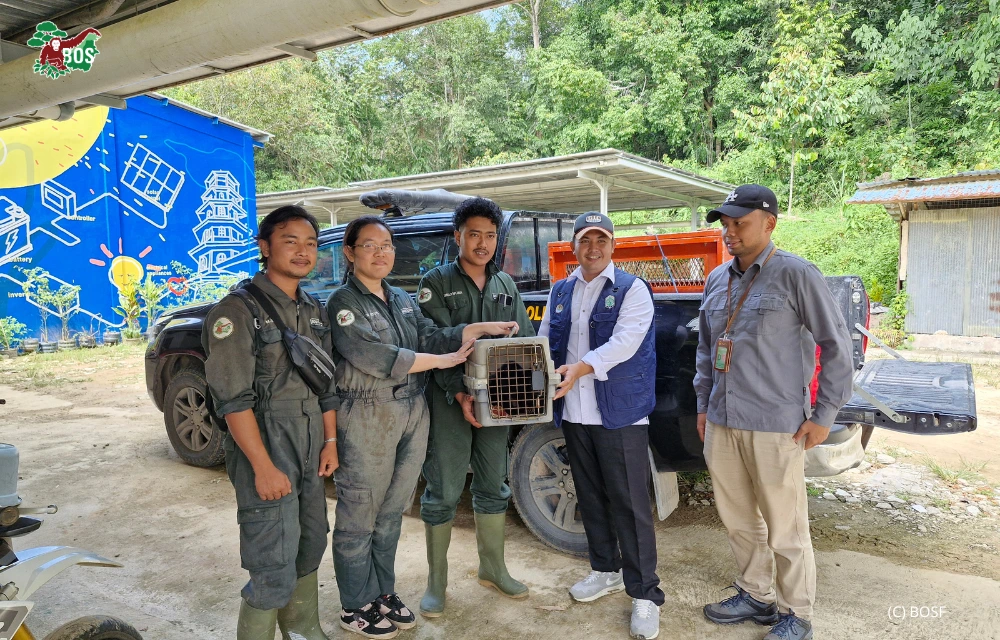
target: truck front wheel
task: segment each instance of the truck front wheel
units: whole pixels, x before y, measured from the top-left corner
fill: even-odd
[[[588,547],[562,432],[551,423],[524,427],[515,439],[511,452],[509,478],[516,509],[528,529],[546,545],[565,553],[577,556],[586,556]]]
[[[108,616],[88,616],[68,623],[46,636],[44,640],[143,640],[142,635],[133,627],[124,621]]]
[[[199,370],[188,368],[181,371],[169,382],[164,397],[164,421],[168,437],[177,455],[186,463],[200,467],[211,467],[221,464],[224,460],[224,451],[223,446],[224,434],[214,422],[210,414],[206,400],[208,389],[204,374]]]

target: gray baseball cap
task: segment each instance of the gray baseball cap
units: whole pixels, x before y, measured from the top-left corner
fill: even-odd
[[[588,231],[594,229],[600,230],[609,237],[614,237],[614,224],[608,216],[595,212],[587,212],[579,216],[575,221],[573,233],[573,238],[578,239]]]

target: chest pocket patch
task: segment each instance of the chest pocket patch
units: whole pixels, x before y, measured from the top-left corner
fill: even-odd
[[[615,314],[611,312],[596,313],[592,317],[591,322],[598,337],[607,340],[612,336],[617,319]],[[594,348],[592,344],[590,348]]]
[[[703,301],[700,309],[706,313],[709,325],[712,335],[716,337],[724,331],[728,320],[725,289],[723,288],[721,292],[717,292]]]
[[[770,335],[785,329],[791,328],[795,315],[792,310],[786,307],[787,294],[779,293],[763,292],[759,293],[751,293],[745,304],[745,310],[741,315],[745,321],[748,332],[759,335]]]
[[[287,356],[284,346],[281,342],[281,332],[272,324],[267,324],[256,332],[259,346],[258,355],[258,367],[262,367],[262,371],[269,371],[272,376],[285,369]]]
[[[452,296],[445,297],[446,306],[450,311],[454,311],[465,308],[469,305],[469,301],[467,295],[454,295]]]
[[[321,325],[311,325],[311,328],[317,339],[322,340],[330,331],[330,327],[325,326]]]
[[[326,334],[330,332],[330,327],[324,325],[323,321],[319,318],[314,317],[309,319],[310,327],[317,337],[321,338],[326,336]]]
[[[272,326],[263,328],[258,331],[258,335],[260,340],[268,344],[276,343],[280,341],[281,337],[280,331],[272,325]]]
[[[380,332],[388,330],[390,326],[389,322],[378,312],[374,312],[367,317],[373,330]]]

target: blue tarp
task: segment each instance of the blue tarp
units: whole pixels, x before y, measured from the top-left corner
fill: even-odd
[[[44,268],[52,291],[65,284],[80,286],[70,329],[100,332],[125,325],[123,319],[112,310],[119,305],[119,288],[128,278],[143,280],[148,276],[170,288],[163,304],[172,306],[256,272],[256,217],[253,154],[255,143],[249,132],[151,96],[129,98],[127,110],[110,110],[99,107],[79,112],[72,121],[37,123],[0,132],[0,317],[12,316],[29,327],[28,337],[39,337],[41,323],[37,301],[23,291],[24,269]],[[57,336],[61,320],[54,315],[48,321],[50,340]]]

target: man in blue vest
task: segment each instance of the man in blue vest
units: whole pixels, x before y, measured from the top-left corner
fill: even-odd
[[[572,244],[579,266],[569,277],[553,285],[538,334],[549,337],[551,355],[563,379],[556,389],[554,415],[556,424],[563,429],[574,484],[587,537],[592,573],[570,589],[571,598],[584,603],[624,590],[633,598],[630,635],[646,640],[656,639],[659,629],[659,607],[665,602],[656,573],[657,556],[652,512],[647,488],[650,478],[648,451],[648,417],[655,405],[654,310],[650,286],[646,282],[615,267],[611,260],[614,249],[614,225],[608,217],[594,212],[581,215],[575,222]]]

